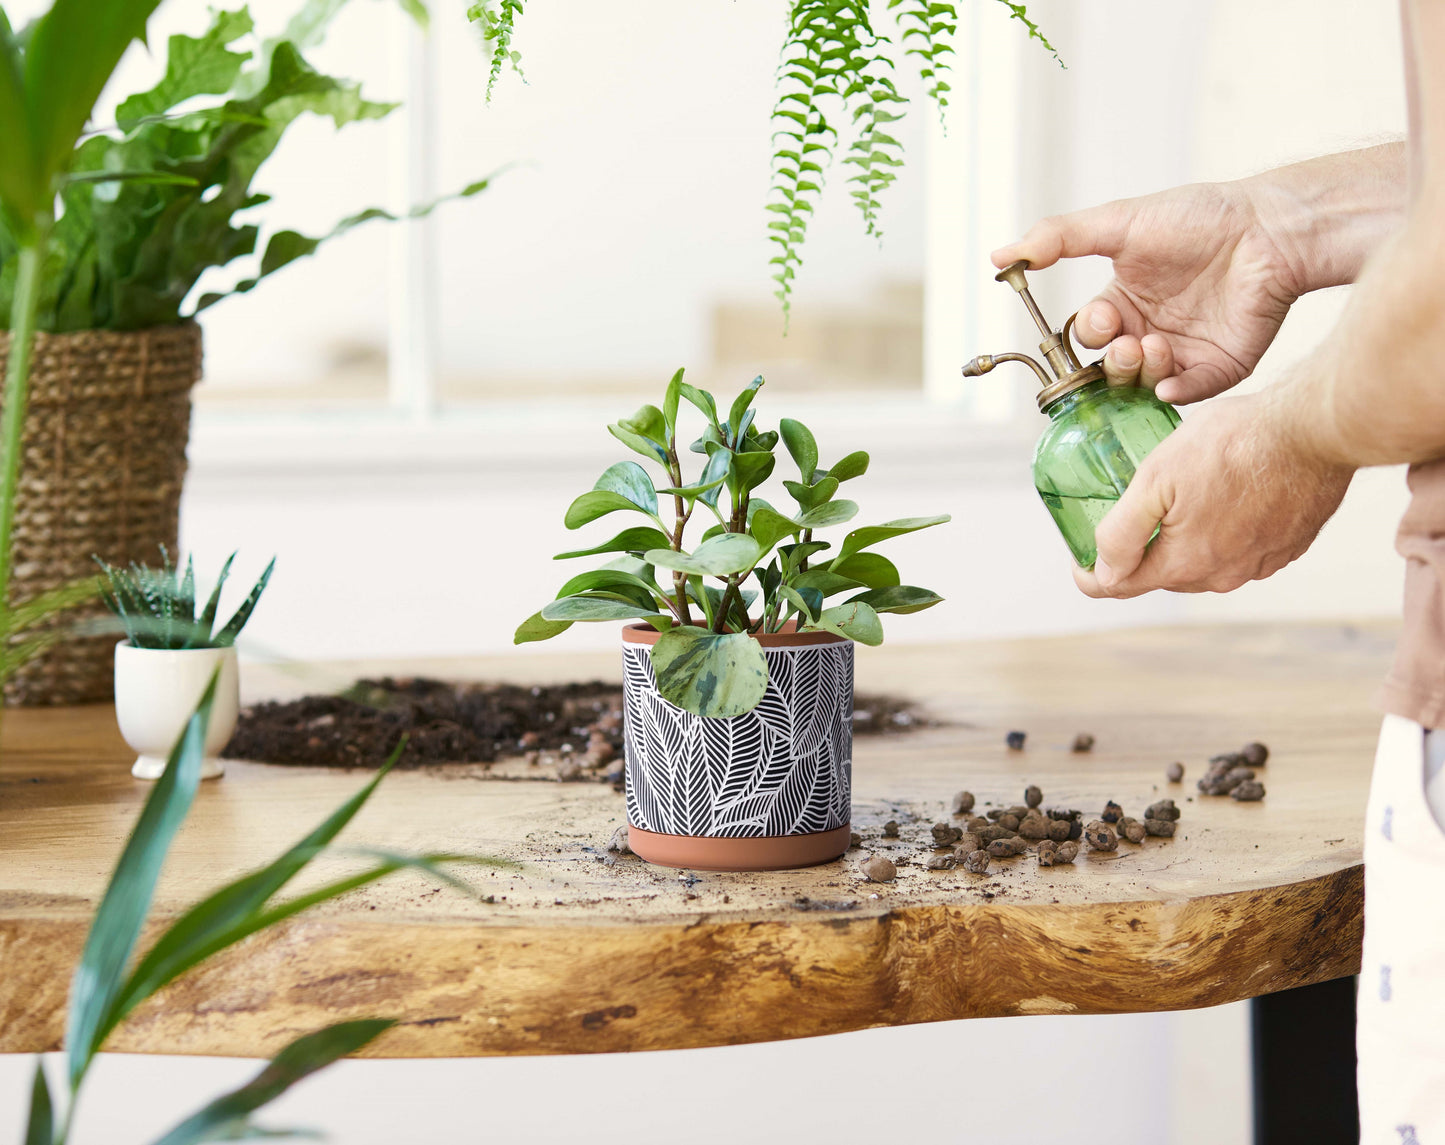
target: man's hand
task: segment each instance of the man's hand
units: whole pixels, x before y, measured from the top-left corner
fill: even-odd
[[[1082,344],[1095,349],[1112,342],[1103,364],[1111,384],[1142,384],[1154,388],[1162,400],[1177,403],[1194,402],[1225,391],[1247,377],[1274,338],[1292,303],[1302,292],[1283,245],[1263,222],[1242,183],[1192,185],[1042,220],[1021,240],[994,252],[991,259],[999,268],[1025,258],[1035,270],[1051,266],[1059,259],[1101,254],[1113,259],[1115,279],[1081,311],[1073,329]]]
[[[1093,597],[1132,597],[1156,589],[1190,592],[1228,592],[1252,580],[1268,577],[1303,554],[1342,500],[1354,470],[1313,456],[1292,436],[1287,422],[1288,406],[1265,393],[1224,398],[1192,415],[1145,459],[1127,490],[1096,530],[1098,558],[1093,570],[1074,569],[1079,589]]]

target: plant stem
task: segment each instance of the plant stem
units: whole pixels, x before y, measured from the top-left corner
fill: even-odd
[[[13,563],[11,548],[15,504],[21,460],[21,447],[28,401],[30,360],[39,302],[43,256],[48,234],[48,225],[41,225],[20,243],[17,262],[17,274],[10,318],[11,337],[0,423],[0,643],[0,664],[8,663],[11,628],[10,582]],[[8,673],[0,668],[0,677]]]
[[[722,596],[714,622],[712,630],[715,634],[720,634],[725,630],[727,618],[730,614],[731,603],[735,598],[739,598],[738,590],[739,576],[733,575],[727,578],[727,587]]]
[[[682,625],[691,625],[692,621],[686,590],[686,573],[673,571],[674,605],[673,610]],[[673,551],[681,552],[684,531],[693,511],[693,507],[684,511],[683,498],[679,495],[674,495],[675,526],[670,545]],[[669,445],[667,456],[669,477],[674,488],[682,488],[681,468],[674,445]]]

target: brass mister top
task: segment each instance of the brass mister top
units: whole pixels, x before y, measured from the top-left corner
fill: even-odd
[[[1010,353],[976,356],[961,369],[965,377],[979,377],[991,371],[999,363],[1013,361],[1027,364],[1041,380],[1042,388],[1037,397],[1039,408],[1043,410],[1066,394],[1086,384],[1106,378],[1100,363],[1082,366],[1070,343],[1069,332],[1078,312],[1068,318],[1060,332],[1053,330],[1030,293],[1025,273],[1030,264],[1026,259],[1011,264],[996,275],[996,281],[1008,283],[1019,294],[1040,332],[1045,336],[1039,348],[1053,374],[1052,378],[1036,360],[1026,354]]]

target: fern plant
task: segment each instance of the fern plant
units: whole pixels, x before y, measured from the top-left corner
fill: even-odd
[[[102,591],[103,601],[122,626],[132,646],[151,649],[176,650],[231,647],[254,610],[271,577],[276,560],[272,559],[235,614],[218,630],[214,627],[220,596],[236,554],[229,556],[221,569],[212,592],[198,615],[193,560],[188,556],[183,575],[173,563],[162,546],[163,565],[158,569],[133,563],[126,570],[96,559],[107,581]]]
[[[786,324],[808,226],[823,192],[826,171],[849,134],[842,162],[851,170],[846,182],[867,234],[882,238],[880,222],[881,199],[904,164],[903,147],[891,127],[905,116],[909,100],[899,93],[894,77],[899,61],[913,58],[927,94],[943,115],[952,86],[945,79],[958,22],[956,4],[929,0],[885,0],[883,31],[875,22],[874,11],[883,0],[788,0],[786,31],[778,74],[779,94],[772,114],[774,150],[767,225],[774,251],[769,263]],[[467,10],[492,51],[487,101],[506,63],[519,70],[520,54],[512,45],[522,0],[476,0]],[[1059,55],[1020,2],[998,0],[1061,65]]]

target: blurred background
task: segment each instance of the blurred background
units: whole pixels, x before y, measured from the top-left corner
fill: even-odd
[[[570,573],[547,558],[576,544],[560,523],[566,503],[619,455],[604,423],[658,398],[674,368],[726,395],[762,372],[761,425],[794,415],[815,429],[825,461],[867,448],[874,467],[855,493],[870,520],[950,511],[954,523],[895,543],[908,579],[940,590],[948,604],[890,627],[890,641],[948,640],[1162,623],[1396,615],[1402,570],[1391,541],[1405,495],[1400,471],[1363,473],[1311,553],[1275,577],[1228,595],[1094,603],[1072,589],[1066,552],[1028,480],[1032,443],[1042,428],[1026,370],[964,383],[958,367],[974,353],[1035,349],[1012,292],[994,283],[986,254],[1041,216],[1190,181],[1235,178],[1287,161],[1399,137],[1404,131],[1398,16],[1392,0],[1035,0],[1028,8],[1069,66],[1062,70],[993,0],[963,0],[946,126],[910,80],[911,113],[899,130],[909,161],[884,201],[882,242],[864,235],[837,168],[809,234],[787,338],[768,274],[769,115],[785,9],[780,0],[534,0],[517,25],[525,82],[507,74],[486,106],[484,52],[456,0],[438,0],[429,39],[382,3],[351,5],[317,62],[408,106],[387,124],[299,124],[266,174],[272,220],[312,234],[373,203],[403,206],[500,170],[493,189],[416,225],[364,228],[257,291],[209,311],[182,538],[207,569],[238,547],[249,570],[278,553],[277,576],[248,630],[252,654],[312,660],[501,653],[515,628]],[[1019,1112],[1042,1104],[1066,1119],[1127,1112],[1139,1135],[1109,1116],[1116,1140],[1225,1143],[1248,1140],[1247,1011],[1229,1007],[1195,1014],[955,1023],[770,1046],[605,1059],[343,1064],[278,1105],[273,1121],[324,1126],[344,1145],[399,1141],[665,1142],[857,1140],[886,1132],[946,1140],[1017,1130]],[[124,1145],[252,1068],[250,1063],[109,1057],[99,1070],[79,1141]],[[1267,384],[1329,329],[1345,290],[1301,301],[1251,385]],[[1108,279],[1108,263],[1093,260],[1035,276],[1036,296],[1057,324]],[[168,0],[152,38],[204,25],[201,4]],[[659,1101],[643,1112],[616,1097],[621,1077],[638,1070],[654,1077]],[[751,1096],[696,1116],[701,1077]],[[26,1066],[0,1061],[0,1109],[17,1109]],[[611,646],[610,628],[579,626],[564,637],[568,648]],[[279,28],[293,4],[254,0],[258,22]],[[156,65],[138,50],[116,86],[128,91]],[[1032,1067],[1039,1044],[1065,1048],[1049,1070]]]

